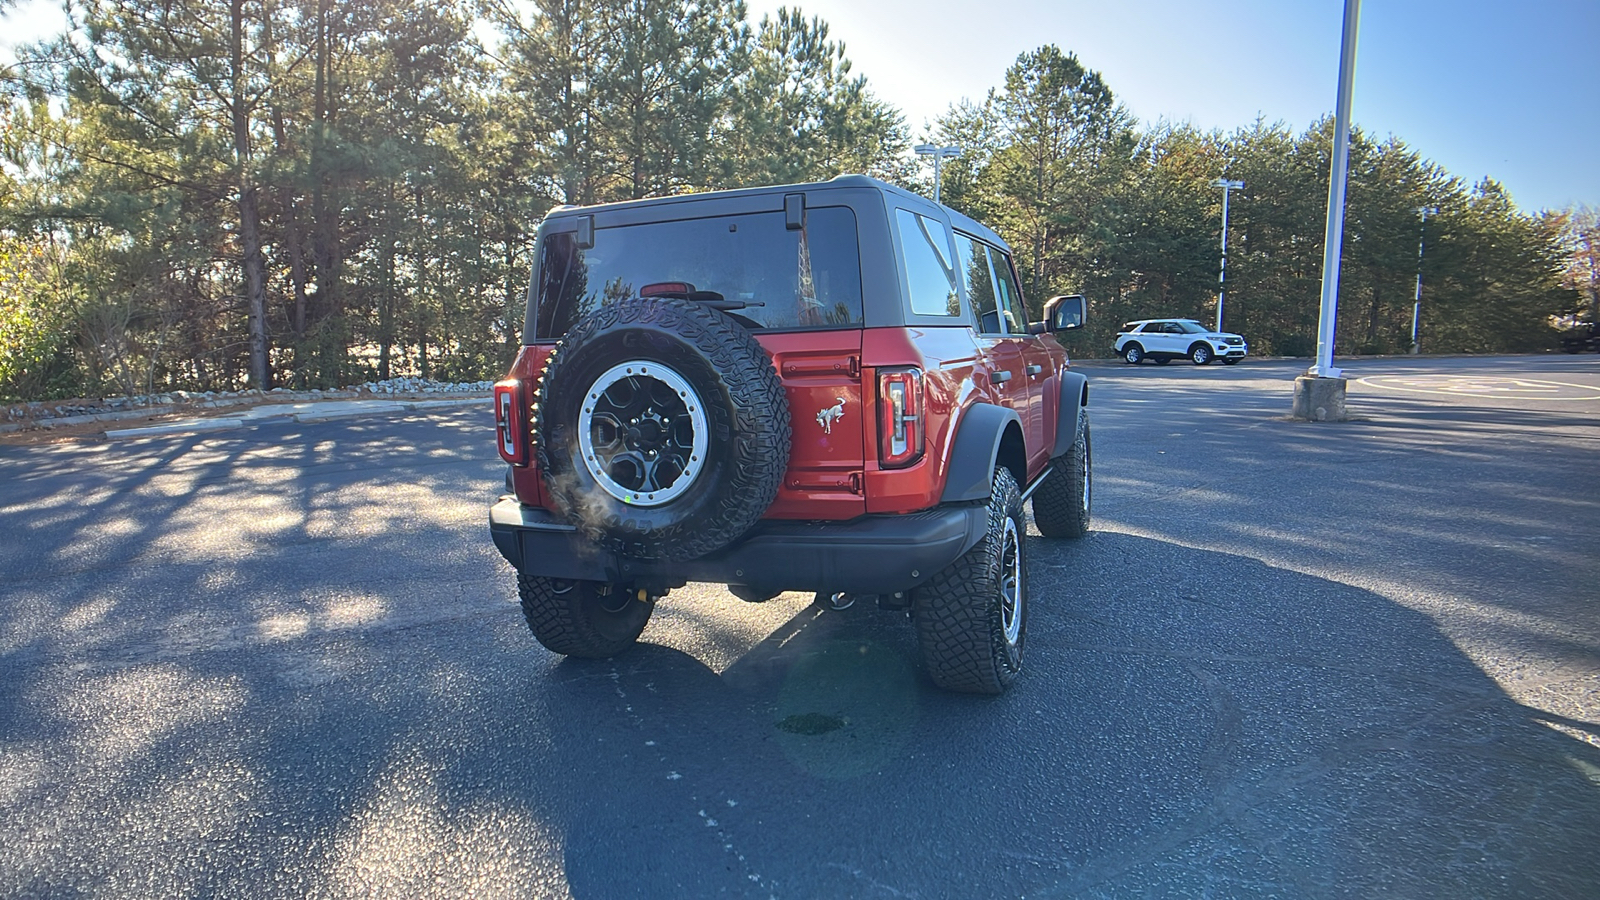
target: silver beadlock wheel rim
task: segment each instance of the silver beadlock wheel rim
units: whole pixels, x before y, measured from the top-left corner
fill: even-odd
[[[1023,601],[1021,594],[1022,583],[1021,574],[1021,557],[1018,532],[1013,518],[1006,515],[1002,541],[1001,566],[1001,612],[1003,631],[1008,645],[1015,646],[1020,639]]]
[[[614,498],[629,505],[648,507],[664,505],[688,491],[705,467],[709,427],[703,403],[687,380],[668,366],[657,362],[631,361],[614,366],[599,376],[585,393],[577,431],[580,452],[586,469],[601,489]]]

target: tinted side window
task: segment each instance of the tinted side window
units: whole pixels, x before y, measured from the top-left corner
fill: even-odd
[[[903,209],[897,209],[897,222],[904,254],[911,310],[917,315],[956,316],[961,314],[955,267],[949,257],[950,249],[949,232],[942,223]]]
[[[967,235],[958,233],[955,239],[970,302],[974,313],[978,316],[980,331],[987,333],[999,333],[999,321],[993,277],[986,246]]]
[[[859,326],[862,321],[862,290],[855,215],[848,207],[809,208],[804,229],[788,231],[783,212],[724,216],[596,229],[593,248],[578,248],[573,233],[547,233],[540,241],[537,289],[538,304],[535,338],[558,339],[579,319],[603,305],[637,295],[646,284],[682,281],[749,305],[731,312],[755,327],[771,329]]]
[[[1027,314],[1011,268],[1009,256],[995,248],[989,248],[997,291],[997,296],[1008,333],[1023,334],[1027,332]]]

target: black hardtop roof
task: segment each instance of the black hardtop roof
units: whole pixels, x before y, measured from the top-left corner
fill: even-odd
[[[764,186],[682,194],[585,206],[564,205],[552,208],[546,216],[547,220],[565,218],[616,210],[632,210],[697,202],[708,200],[848,188],[876,190],[929,207],[936,207],[947,216],[952,227],[996,245],[1010,252],[1009,244],[989,227],[943,204],[934,204],[931,200],[884,181],[861,174],[844,174],[824,182]]]

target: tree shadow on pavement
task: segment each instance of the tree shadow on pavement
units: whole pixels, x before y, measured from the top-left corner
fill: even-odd
[[[540,649],[519,621],[509,569],[489,547],[482,512],[502,472],[464,415],[439,424],[391,422],[257,432],[216,445],[148,444],[149,474],[127,475],[114,511],[132,522],[108,565],[53,574],[29,562],[95,534],[103,515],[64,519],[0,569],[0,894],[20,896],[574,896],[578,897],[1371,896],[1568,897],[1600,885],[1600,759],[1592,723],[1517,704],[1432,618],[1364,587],[1261,561],[1272,554],[1200,547],[1113,520],[1076,543],[1030,539],[1032,602],[1027,669],[1009,694],[991,699],[939,693],[917,673],[914,640],[902,614],[863,609],[825,615],[792,596],[752,609],[721,592],[692,588],[665,600],[642,645],[612,661],[562,660]],[[61,509],[74,486],[62,479],[0,509],[0,528],[27,518],[36,503]],[[115,460],[89,478],[120,478]]]

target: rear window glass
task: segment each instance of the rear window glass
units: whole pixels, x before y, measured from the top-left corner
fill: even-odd
[[[919,315],[956,316],[961,312],[957,287],[958,274],[950,256],[949,232],[941,222],[899,208],[896,212],[902,244],[912,312]]]
[[[848,207],[820,207],[807,210],[805,228],[788,231],[782,211],[595,229],[593,248],[578,248],[574,233],[547,233],[540,243],[535,339],[558,339],[578,320],[607,303],[637,295],[648,284],[685,281],[699,291],[711,291],[750,305],[729,312],[757,328],[771,329],[858,326],[862,323],[861,279],[855,215]]]

